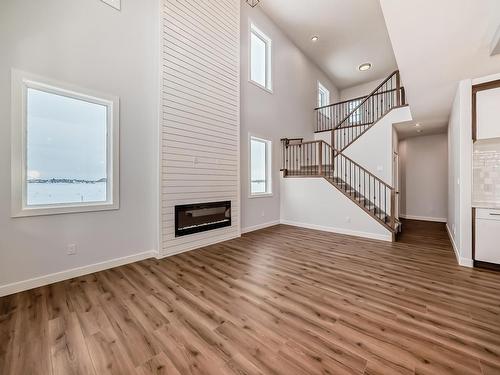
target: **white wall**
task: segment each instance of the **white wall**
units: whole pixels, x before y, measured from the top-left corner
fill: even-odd
[[[195,7],[191,4],[174,0],[162,0],[163,11],[162,54],[162,120],[161,217],[162,239],[160,255],[165,256],[233,238],[240,235],[239,138],[240,132],[239,109],[240,79],[239,74],[240,0],[227,0],[209,5],[199,1]],[[176,205],[231,200],[232,226],[181,237],[175,237],[174,209]]]
[[[331,101],[338,101],[338,91],[322,71],[307,58],[267,16],[257,7],[252,9],[242,1],[241,16],[241,165],[242,227],[243,231],[254,229],[266,224],[279,222],[280,216],[280,145],[280,138],[304,137],[306,139],[313,139],[315,117],[313,108],[317,107],[317,80],[321,81],[330,91]],[[249,198],[248,173],[248,141],[249,133],[273,141],[273,161],[272,165],[273,197]],[[273,93],[267,92],[248,81],[249,76],[248,55],[249,25],[251,21],[262,31],[272,39],[273,81]]]
[[[340,92],[340,101],[348,100],[368,95],[376,89],[378,85],[384,81],[386,77],[379,79],[368,82],[348,88],[342,89]],[[360,72],[361,75],[364,72]]]
[[[122,12],[117,11],[98,0],[79,1],[57,0],[34,1],[26,0],[2,0],[0,4],[0,44],[2,48],[0,62],[0,285],[0,294],[16,290],[24,285],[6,285],[37,277],[118,258],[136,255],[140,258],[151,254],[146,252],[157,249],[157,184],[158,62],[158,1],[123,1]],[[114,211],[12,219],[10,213],[10,68],[16,68],[79,86],[120,97],[121,154],[120,159],[120,210]],[[72,257],[65,254],[68,242],[77,244],[78,253]]]
[[[303,186],[299,183],[291,184],[281,186],[288,186],[287,195],[283,197],[282,201],[288,202],[291,207],[293,202],[291,196],[298,200],[306,200],[310,204],[310,208],[303,207],[301,203],[296,202],[295,205],[304,209],[304,215],[300,216],[300,211],[295,210],[293,216],[282,211],[282,218],[286,220],[304,223],[308,223],[311,218],[312,224],[329,227],[334,231],[342,233],[352,233],[356,232],[361,236],[370,236],[366,234],[380,234],[379,230],[374,232],[373,226],[380,227],[380,230],[385,230],[382,225],[378,223],[357,206],[346,205],[344,201],[349,199],[339,193],[335,194],[326,191],[326,187],[320,190],[310,183],[308,187],[314,191],[313,197],[307,197],[306,189],[302,189],[303,199],[291,190],[295,186]],[[393,157],[397,140],[397,135],[392,124],[411,120],[411,113],[409,107],[403,107],[392,110],[344,151],[345,155],[394,188]],[[326,216],[332,225],[327,225],[325,220],[317,218],[325,218],[323,211],[330,203],[334,211],[340,215],[334,219]],[[330,143],[330,132],[316,133],[314,138]],[[347,211],[338,210],[336,205],[343,205]],[[335,188],[327,183],[330,190],[336,190]],[[351,217],[351,222],[347,221],[344,217]],[[291,208],[281,205],[290,212]],[[323,207],[317,202],[323,202]],[[390,202],[390,196],[386,200]],[[286,182],[292,178],[287,178]]]
[[[448,127],[448,209],[447,226],[460,265],[472,267],[472,206],[471,202],[472,188],[472,124],[471,120],[472,112],[472,80],[464,80],[459,83],[453,105]]]
[[[323,178],[281,178],[282,195],[281,206],[281,222],[286,224],[338,233],[371,238],[387,241],[392,241],[392,234],[368,214]]]
[[[446,134],[431,135],[414,137],[403,140],[399,143],[399,155],[401,175],[400,182],[400,190],[401,216],[404,218],[445,222],[448,214],[448,147]]]
[[[500,73],[471,80],[467,79],[460,81],[455,96],[448,126],[448,153],[449,157],[448,192],[448,212],[447,225],[460,265],[473,267],[472,252],[472,155],[473,150],[472,133],[472,86],[500,79]]]
[[[394,147],[393,140],[394,135],[393,124],[405,121],[410,121],[412,117],[409,107],[403,107],[394,109],[381,119],[372,127],[360,137],[344,151],[344,154],[385,182],[393,186],[393,170],[392,168]],[[324,132],[315,134],[315,140],[323,140],[329,144],[331,143],[331,132]]]

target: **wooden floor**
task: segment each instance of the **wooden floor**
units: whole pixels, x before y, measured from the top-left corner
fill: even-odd
[[[149,260],[40,288],[0,299],[0,374],[277,374],[485,374],[500,374],[500,274],[489,271],[467,269],[458,267],[443,224],[405,222],[401,242],[393,244],[280,225],[245,235],[241,238],[159,261]]]

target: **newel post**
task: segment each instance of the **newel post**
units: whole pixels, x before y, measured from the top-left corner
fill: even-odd
[[[396,94],[397,106],[401,106],[401,83],[399,70],[396,74]]]
[[[395,198],[396,192],[395,194],[395,189],[391,189],[391,208],[390,221],[390,225],[392,229],[395,229],[395,219],[396,211],[395,202]]]
[[[323,160],[322,143],[324,142],[320,141],[319,144],[319,149],[318,164],[319,162],[318,173],[319,175],[323,175]]]
[[[332,129],[331,134],[331,144],[330,142],[331,148],[330,146],[331,152],[330,160],[331,164],[331,168],[332,172],[334,171],[335,167],[335,161],[334,163],[335,155],[335,145],[334,141],[335,141],[334,129]]]

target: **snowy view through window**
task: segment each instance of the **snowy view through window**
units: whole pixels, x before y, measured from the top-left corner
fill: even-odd
[[[107,201],[107,110],[106,106],[30,88],[27,89],[27,168],[27,206],[40,205],[103,202]]]

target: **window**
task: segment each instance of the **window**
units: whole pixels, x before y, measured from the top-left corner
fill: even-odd
[[[259,30],[255,25],[251,24],[250,37],[250,81],[267,90],[272,92],[271,67],[271,39]]]
[[[353,125],[357,125],[361,123],[361,111],[362,110],[358,109],[351,115],[349,119],[349,123]],[[348,109],[349,113],[351,112],[362,103],[362,99],[357,99],[359,100],[354,100],[349,102],[348,105]]]
[[[250,196],[263,196],[272,194],[271,185],[271,141],[251,136],[250,139]]]
[[[27,216],[113,209],[118,209],[118,98],[100,95],[18,71],[13,71],[12,88],[12,132],[13,136],[12,155],[12,216]]]
[[[330,104],[330,93],[328,89],[319,82],[318,83],[318,107],[322,107],[326,106]]]

